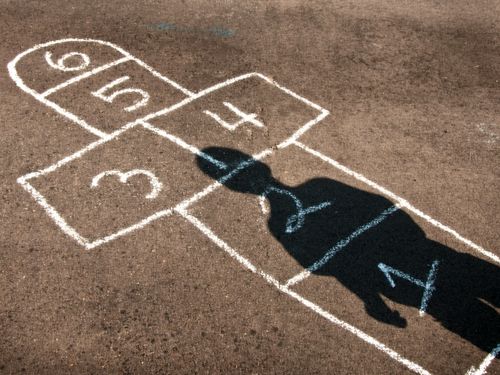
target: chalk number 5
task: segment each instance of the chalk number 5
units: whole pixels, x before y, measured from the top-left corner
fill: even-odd
[[[148,102],[150,97],[148,93],[142,89],[134,88],[127,88],[121,89],[110,94],[108,91],[114,87],[123,83],[129,80],[131,78],[128,76],[123,76],[113,81],[96,91],[91,94],[109,103],[113,102],[115,98],[121,95],[128,94],[132,93],[141,96],[133,105],[125,107],[124,110],[128,112],[132,112],[141,107],[145,106]]]

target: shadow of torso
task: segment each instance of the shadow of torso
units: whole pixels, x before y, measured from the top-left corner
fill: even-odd
[[[392,301],[419,309],[437,320],[447,329],[467,340],[486,352],[490,351],[500,343],[500,316],[496,310],[500,305],[500,268],[482,259],[460,252],[427,238],[423,230],[414,222],[410,216],[384,197],[326,178],[316,178],[297,186],[288,186],[273,178],[269,168],[263,163],[255,162],[253,166],[245,169],[234,177],[223,181],[224,185],[235,191],[259,196],[267,201],[269,208],[269,230],[291,256],[303,267],[319,275],[335,278],[363,301],[367,313],[378,321],[400,327],[406,327],[406,320],[398,312],[389,308],[382,298],[384,296]],[[213,148],[203,151],[227,162],[229,157],[240,161],[249,157],[234,150]],[[218,174],[202,161],[197,161],[204,172],[217,178]]]

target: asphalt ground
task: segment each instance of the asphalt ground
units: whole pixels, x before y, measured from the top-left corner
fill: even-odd
[[[359,374],[374,373],[500,374],[500,362],[494,358],[500,345],[499,235],[500,51],[500,6],[493,1],[368,1],[294,1],[146,1],[140,2],[0,1],[1,118],[0,335],[0,374],[311,373]]]

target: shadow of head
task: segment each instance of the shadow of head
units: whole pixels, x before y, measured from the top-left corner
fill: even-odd
[[[263,194],[265,190],[273,180],[270,168],[265,164],[256,160],[251,156],[237,150],[221,147],[209,147],[202,150],[202,154],[197,156],[197,165],[205,174],[218,181],[230,189],[237,192],[259,195]],[[226,168],[222,169],[207,158],[207,155],[225,164]]]

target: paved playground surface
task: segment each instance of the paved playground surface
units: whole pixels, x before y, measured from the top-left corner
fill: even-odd
[[[263,373],[365,374],[369,373],[500,374],[500,281],[499,219],[500,143],[500,8],[493,1],[416,2],[364,1],[248,1],[36,2],[0,1],[1,118],[0,295],[0,373],[62,374]]]

